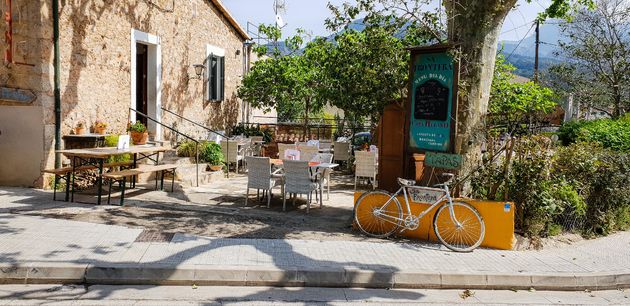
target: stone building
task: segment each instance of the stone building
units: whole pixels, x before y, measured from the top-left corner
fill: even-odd
[[[196,133],[191,125],[182,124],[176,117],[162,110],[162,107],[214,129],[224,130],[242,120],[243,103],[236,97],[236,91],[249,61],[248,35],[218,0],[59,0],[61,95],[61,135],[71,134],[74,126],[82,120],[89,128],[97,119],[108,123],[108,134],[124,134],[130,118],[134,122],[136,115],[128,109],[136,109],[169,126],[175,126],[187,133]],[[53,26],[52,0],[7,0],[0,4],[1,14],[11,16],[11,20],[0,23],[0,33],[9,33],[12,38],[10,42],[0,44],[0,52],[6,56],[0,68],[0,185],[43,186],[47,184],[40,173],[41,169],[54,167],[55,128]],[[149,132],[155,140],[165,140],[172,136],[166,129],[149,121]],[[205,65],[201,77],[197,77],[194,65]]]

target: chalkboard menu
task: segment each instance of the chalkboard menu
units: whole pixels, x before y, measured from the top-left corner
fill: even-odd
[[[436,80],[429,80],[416,87],[415,94],[415,101],[414,118],[418,120],[433,120],[444,121],[447,119],[450,100],[449,89]]]

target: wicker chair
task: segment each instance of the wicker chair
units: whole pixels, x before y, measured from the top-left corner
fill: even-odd
[[[330,150],[332,147],[332,142],[329,140],[320,140],[319,145],[320,152],[321,151],[330,151]]]
[[[303,194],[307,195],[307,212],[309,214],[313,191],[316,195],[316,200],[319,198],[320,208],[323,207],[321,181],[321,175],[318,173],[311,175],[309,169],[308,161],[303,161],[285,160],[283,161],[285,176],[285,183],[283,193],[283,210],[286,210],[286,194],[293,195],[293,206],[295,203],[295,195],[299,194]],[[317,194],[319,191],[319,197]]]
[[[377,184],[377,171],[376,152],[355,151],[355,167],[356,165],[355,174],[355,178],[354,189],[356,190],[357,183],[358,179],[371,179],[373,189],[375,189]]]
[[[348,142],[334,142],[334,161],[337,161],[348,162],[350,158],[350,143]]]
[[[330,176],[333,170],[329,168],[325,168],[321,173],[322,177],[322,189],[325,185],[327,196],[327,200],[329,200],[330,192]],[[333,157],[333,153],[317,153],[311,161],[322,163],[332,163]],[[312,167],[312,173],[316,173],[318,167]]]
[[[221,142],[221,149],[226,161],[228,173],[229,171],[229,165],[233,163],[235,164],[235,170],[237,174],[238,172],[239,162],[243,162],[245,156],[245,152],[243,148],[239,148],[239,141],[231,140],[227,141],[223,140]]]
[[[245,204],[247,206],[250,188],[257,189],[257,195],[262,188],[263,192],[263,197],[267,193],[267,207],[269,208],[272,195],[272,189],[277,186],[280,186],[282,190],[282,194],[284,194],[283,176],[278,173],[280,171],[271,172],[271,167],[270,158],[266,157],[259,157],[247,156],[246,161],[248,165],[248,180]]]
[[[299,160],[306,161],[310,161],[318,154],[319,150],[317,147],[311,146],[301,146],[297,148],[300,152],[300,156]]]
[[[296,148],[295,144],[290,144],[278,143],[278,158],[283,159],[285,155],[285,151],[288,149],[296,149]]]

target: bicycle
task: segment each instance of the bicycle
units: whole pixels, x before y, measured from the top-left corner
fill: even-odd
[[[366,235],[378,238],[386,238],[398,231],[414,230],[419,227],[421,219],[432,210],[438,206],[433,221],[433,227],[436,235],[440,242],[449,249],[458,252],[470,252],[479,246],[483,240],[485,233],[485,225],[483,219],[476,209],[467,203],[459,201],[453,201],[450,194],[449,185],[454,178],[453,174],[446,173],[448,180],[433,187],[416,186],[414,180],[398,178],[400,187],[396,193],[392,194],[386,191],[376,190],[364,194],[357,200],[354,217],[356,225]],[[409,203],[410,194],[414,202],[432,203],[428,208],[417,215],[412,215]],[[402,192],[404,196],[406,210],[403,214],[400,202],[397,198]]]

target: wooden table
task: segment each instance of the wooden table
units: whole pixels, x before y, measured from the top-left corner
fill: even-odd
[[[139,145],[137,146],[132,146],[128,149],[124,150],[119,150],[115,147],[109,147],[82,149],[57,150],[56,152],[63,154],[72,160],[72,182],[67,184],[72,184],[72,202],[74,199],[74,178],[76,170],[79,167],[87,165],[92,165],[97,167],[99,172],[97,180],[98,189],[97,194],[97,204],[101,205],[102,187],[102,178],[104,161],[110,157],[128,154],[133,154],[133,167],[136,168],[138,161],[146,158],[153,161],[158,165],[159,159],[159,154],[169,149],[161,146]],[[132,187],[135,187],[135,176],[132,182]],[[137,155],[141,155],[140,159]],[[151,157],[155,155],[155,158]]]

